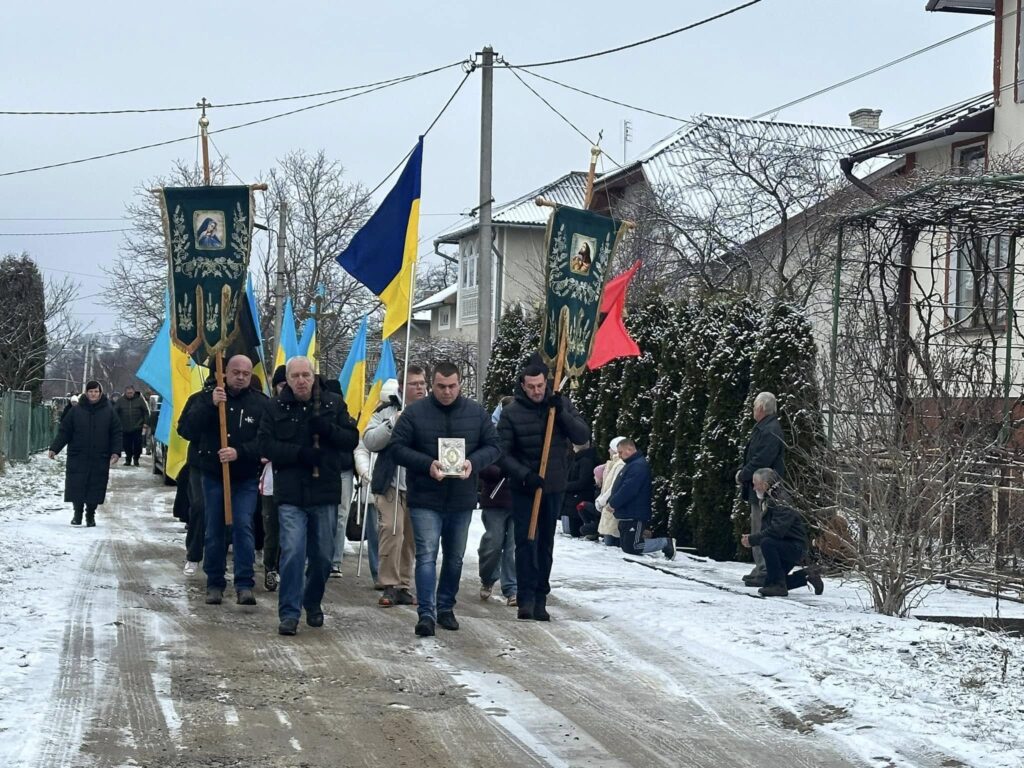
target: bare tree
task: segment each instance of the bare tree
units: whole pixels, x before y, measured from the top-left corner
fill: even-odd
[[[0,388],[32,390],[38,400],[48,366],[66,347],[82,328],[70,312],[78,294],[78,286],[67,278],[44,281],[37,267],[28,254],[24,253],[19,256],[9,255],[0,261],[0,281],[3,287],[4,302],[0,302]]]
[[[335,260],[369,216],[372,206],[364,186],[346,179],[344,166],[321,151],[314,154],[299,151],[288,154],[265,177],[270,189],[258,204],[259,215],[270,230],[277,231],[277,208],[282,201],[288,204],[285,265],[286,292],[293,300],[297,320],[300,324],[312,313],[318,289],[322,287],[324,295],[323,310],[326,314],[317,330],[320,358],[327,371],[339,371],[350,339],[362,315],[377,312],[381,304],[369,291],[340,267]],[[273,300],[277,269],[276,246],[267,239],[267,251],[253,253],[259,276],[259,289],[264,298],[261,305],[265,319],[274,316]],[[272,335],[272,325],[265,320],[264,334],[269,340]]]

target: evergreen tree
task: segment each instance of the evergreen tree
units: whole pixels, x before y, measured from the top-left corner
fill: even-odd
[[[506,308],[497,326],[496,339],[492,348],[485,385],[485,404],[488,410],[493,410],[504,396],[512,394],[514,386],[521,370],[529,358],[539,347],[540,334],[539,315],[526,313],[519,304]]]
[[[720,560],[732,558],[737,552],[733,521],[733,502],[736,495],[735,474],[738,468],[737,456],[746,437],[740,432],[744,417],[743,410],[750,387],[752,360],[756,349],[757,331],[761,325],[759,308],[749,299],[742,299],[733,304],[721,323],[711,322],[708,328],[718,339],[706,370],[709,387],[707,405],[693,477],[691,526],[698,552]]]
[[[657,535],[676,534],[669,529],[674,501],[686,478],[674,476],[673,459],[676,445],[675,432],[676,415],[679,403],[678,395],[682,385],[685,366],[685,329],[688,325],[690,307],[685,304],[673,304],[668,308],[669,312],[665,320],[658,349],[659,364],[657,381],[652,390],[653,408],[647,457],[652,471],[652,528]]]
[[[778,416],[786,441],[786,487],[806,509],[819,508],[818,498],[823,488],[820,459],[824,445],[820,406],[820,393],[814,373],[816,369],[816,349],[809,320],[790,304],[778,303],[768,311],[758,332],[758,339],[752,362],[750,389],[744,407],[741,433],[748,436],[754,425],[752,410],[754,400],[761,391],[773,392],[777,397]],[[747,509],[737,508],[736,523],[737,533],[747,532]],[[743,444],[736,462],[742,462]]]
[[[0,259],[0,304],[0,389],[25,390],[32,392],[34,402],[39,402],[47,359],[46,297],[44,282],[38,267],[26,253],[19,256],[9,255]]]

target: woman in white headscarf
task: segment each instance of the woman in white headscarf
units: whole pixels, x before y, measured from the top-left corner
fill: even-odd
[[[609,459],[605,465],[600,494],[595,501],[595,506],[601,513],[601,519],[598,526],[598,534],[604,536],[605,543],[610,546],[618,546],[618,522],[615,518],[613,509],[608,503],[615,482],[624,464],[617,451],[618,444],[626,438],[619,436],[610,441],[609,447]]]

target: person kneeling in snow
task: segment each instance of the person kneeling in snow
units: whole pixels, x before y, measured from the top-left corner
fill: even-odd
[[[615,481],[608,504],[613,510],[617,523],[621,549],[628,554],[637,555],[661,551],[668,560],[675,558],[675,545],[671,538],[658,538],[644,539],[644,526],[651,516],[651,472],[645,457],[638,452],[634,441],[627,438],[618,443],[618,455],[624,464]]]
[[[790,574],[790,570],[805,557],[807,546],[807,531],[802,515],[783,500],[782,481],[778,473],[770,468],[760,468],[753,473],[752,486],[762,507],[761,527],[759,533],[743,534],[741,544],[748,548],[760,546],[766,569],[765,585],[758,590],[759,594],[767,597],[788,595],[788,590],[810,584],[819,596],[823,591],[823,583],[819,575],[803,569]]]

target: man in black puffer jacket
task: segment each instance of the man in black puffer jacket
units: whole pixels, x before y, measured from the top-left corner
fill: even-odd
[[[274,498],[278,506],[280,546],[279,635],[295,635],[302,607],[305,611],[308,626],[321,627],[324,619],[321,603],[332,562],[338,503],[350,502],[342,497],[342,472],[352,466],[352,454],[358,443],[359,435],[342,396],[318,388],[309,358],[299,356],[289,359],[286,368],[286,387],[270,403],[259,430],[259,445],[262,456],[272,462]]]
[[[257,507],[258,481],[261,465],[257,434],[268,401],[264,394],[251,388],[252,361],[244,355],[235,355],[227,361],[224,388],[217,386],[194,394],[187,403],[178,423],[178,435],[190,441],[189,457],[190,474],[199,473],[203,497],[204,523],[203,569],[207,577],[207,604],[220,605],[226,585],[226,534],[222,465],[228,463],[231,483],[233,578],[239,605],[253,605],[255,545],[254,518]],[[218,405],[225,402],[228,448],[221,448]]]
[[[550,590],[549,579],[552,565],[555,527],[561,514],[563,497],[566,488],[572,444],[582,444],[590,441],[590,428],[567,398],[551,391],[548,381],[548,368],[541,363],[530,363],[521,373],[515,393],[515,401],[503,410],[498,425],[503,467],[510,481],[516,541],[516,563],[518,590],[518,618],[549,621],[545,603]],[[539,473],[548,416],[551,407],[556,413],[547,469],[543,478]],[[534,497],[536,489],[543,489],[535,538],[532,542],[528,537]]]
[[[459,627],[453,611],[461,577],[462,565],[472,513],[477,503],[478,471],[498,461],[500,454],[497,436],[489,414],[481,405],[460,395],[461,379],[459,369],[451,362],[441,362],[434,368],[431,395],[409,405],[397,420],[390,442],[396,463],[407,468],[407,495],[416,546],[415,576],[419,619],[415,629],[417,635],[425,637],[434,635],[435,622],[446,629],[455,630]],[[439,458],[439,438],[461,438],[466,442],[462,476],[444,476]],[[444,549],[439,583],[436,577],[436,563],[439,547]]]

